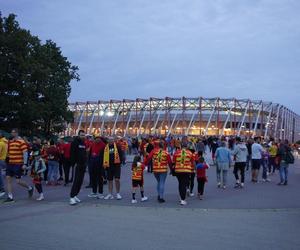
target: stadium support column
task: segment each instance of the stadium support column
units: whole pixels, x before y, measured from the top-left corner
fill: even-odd
[[[202,126],[202,97],[200,97],[199,106],[199,134],[201,137],[202,133],[202,128],[201,130]]]
[[[271,116],[273,111],[273,107],[271,102],[270,104],[270,108],[267,120],[265,130],[264,137],[265,141],[268,135],[268,131],[271,124],[270,123]]]
[[[234,100],[234,135],[236,135],[236,130],[237,126],[236,121],[236,111],[237,113],[236,108],[236,104],[237,100],[235,98]]]
[[[186,98],[184,97],[182,97],[182,120],[181,118],[182,124],[182,129],[181,134],[184,134],[185,131],[184,130],[186,126],[185,118],[186,104]]]
[[[125,99],[123,99],[122,104],[122,133],[124,136],[125,128]]]
[[[81,113],[78,125],[76,132],[75,130],[76,134],[76,136],[81,128],[82,121],[84,113],[84,108],[83,110],[82,108]]]
[[[100,121],[101,117],[100,112],[100,105],[101,107],[100,102],[99,100],[97,103],[97,112],[98,110],[97,115],[98,113],[97,120],[97,124],[96,122],[97,126],[96,124],[97,133],[100,133]]]
[[[193,113],[191,119],[187,128],[185,132],[185,135],[188,136],[190,128],[191,127],[196,113]]]
[[[85,115],[85,122],[84,127],[85,133],[88,133],[87,129],[88,131],[88,125],[87,127],[88,122],[89,110],[89,103],[88,101],[85,105],[85,113],[84,111]]]
[[[255,123],[253,131],[252,138],[254,138],[256,136],[257,132],[258,121],[259,121],[261,111],[263,107],[263,104],[261,100],[259,107],[259,110],[258,110]]]
[[[223,136],[228,122],[229,120],[230,117],[231,119],[231,114],[232,110],[234,107],[234,105],[232,105],[229,110],[225,121],[223,127],[221,135]]]
[[[260,136],[264,135],[263,134],[263,130],[264,118],[264,104],[262,103],[261,117],[260,130]]]
[[[205,129],[204,135],[206,136],[207,134],[208,129],[211,122],[211,120],[215,112],[216,107],[217,103],[217,99],[214,104],[213,108],[208,121]]]
[[[139,136],[141,134],[141,130],[144,122],[145,115],[146,113],[144,109],[142,119],[140,122],[140,124],[137,136]]]
[[[149,110],[149,124],[148,122],[149,126],[149,133],[151,136],[152,132],[152,97],[150,97]]]
[[[241,123],[239,127],[238,134],[236,135],[240,136],[241,131],[244,125],[245,119],[248,109],[248,105],[250,101],[249,99],[246,105],[245,104],[245,109]]]
[[[278,127],[279,115],[281,106],[278,104],[276,115],[275,127],[274,136],[274,140],[277,140],[279,138]]]
[[[92,126],[94,119],[96,111],[96,108],[95,108],[92,113],[92,115],[89,126],[88,131],[89,134],[93,133],[92,132]]]
[[[173,129],[174,124],[177,116],[177,112],[176,114],[175,112],[174,117],[173,119],[170,127],[167,135],[169,136],[171,133]]]
[[[217,101],[217,131],[218,137],[220,134],[220,123],[219,125],[220,121],[220,99],[218,96]]]
[[[280,140],[283,140],[283,136],[284,126],[284,119],[285,111],[285,107],[282,106],[281,113],[281,119],[280,134]]]
[[[252,135],[251,134],[252,124],[252,119],[251,110],[252,112],[251,108],[252,104],[250,100],[249,100],[248,115],[248,125],[249,129],[248,132],[248,136]]]
[[[129,116],[126,126],[124,133],[124,137],[127,135],[130,122],[131,121],[132,113],[130,110],[129,113],[130,111]]]

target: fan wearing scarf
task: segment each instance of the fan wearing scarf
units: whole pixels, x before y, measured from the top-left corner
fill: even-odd
[[[193,173],[195,165],[195,157],[193,153],[188,149],[187,148],[187,143],[183,142],[182,145],[182,149],[178,149],[175,153],[173,157],[173,163],[175,164],[174,168],[175,174],[178,180],[180,197],[181,198],[180,203],[181,205],[185,205],[188,203],[185,201],[186,197],[187,188],[189,184],[189,182],[190,174]]]
[[[122,155],[122,151],[120,147],[112,137],[108,138],[108,143],[105,148],[104,150],[103,163],[103,168],[107,170],[108,188],[109,193],[105,196],[104,200],[114,199],[113,192],[113,180],[115,180],[116,196],[116,198],[119,200],[123,198],[120,194],[120,182]]]
[[[154,141],[154,148],[150,153],[145,160],[145,165],[147,165],[152,159],[153,165],[153,172],[155,177],[157,181],[157,191],[158,195],[157,199],[159,203],[163,203],[165,202],[164,197],[164,190],[166,178],[167,178],[168,166],[171,168],[172,166],[172,162],[171,158],[169,154],[165,149],[164,151],[164,146],[163,142],[158,141]]]

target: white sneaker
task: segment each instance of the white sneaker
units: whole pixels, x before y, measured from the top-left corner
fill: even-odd
[[[194,193],[190,193],[189,195],[190,197],[194,197]]]
[[[267,182],[271,182],[271,179],[267,178],[266,181]]]
[[[187,205],[187,202],[185,200],[181,200],[180,203],[180,205]]]
[[[88,197],[93,198],[95,198],[99,196],[95,193],[90,193],[88,196]]]
[[[105,196],[103,194],[99,193],[97,197],[97,199],[104,199]]]
[[[77,197],[75,196],[74,198],[77,203],[80,203],[82,201]]]
[[[5,194],[5,192],[0,192],[0,198],[2,198]]]
[[[131,203],[133,204],[137,203],[137,200],[136,199],[132,199]]]
[[[114,199],[113,195],[111,194],[109,194],[105,196],[104,199],[105,200],[110,200]]]
[[[40,201],[44,200],[44,195],[42,194],[35,200]]]
[[[226,189],[226,185],[223,185],[223,189]]]
[[[122,198],[122,197],[118,192],[116,195],[117,200],[121,200]]]
[[[141,198],[142,203],[143,202],[148,200],[148,197],[144,196],[145,197]]]
[[[70,200],[69,204],[72,205],[76,205],[77,203],[75,199],[76,198],[70,198]]]

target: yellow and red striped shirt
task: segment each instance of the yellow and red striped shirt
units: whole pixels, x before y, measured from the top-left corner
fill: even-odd
[[[21,139],[18,139],[14,140],[10,140],[8,144],[8,150],[9,164],[24,164],[23,155],[24,152],[27,151],[27,146],[25,142]]]

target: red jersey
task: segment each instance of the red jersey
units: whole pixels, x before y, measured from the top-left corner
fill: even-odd
[[[100,141],[101,142],[93,142],[90,147],[90,152],[92,157],[94,157],[99,156],[100,152],[105,149],[106,144],[104,142]]]
[[[71,151],[71,143],[67,143],[63,145],[63,150],[64,158],[69,159],[70,159]]]

